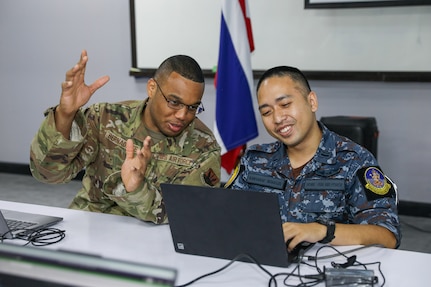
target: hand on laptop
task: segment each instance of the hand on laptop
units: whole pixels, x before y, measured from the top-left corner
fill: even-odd
[[[315,243],[323,239],[326,235],[326,227],[320,224],[316,223],[297,223],[287,222],[283,224],[283,231],[285,239],[287,243],[288,251],[290,252],[299,244],[303,242]]]
[[[133,142],[131,139],[127,140],[126,145],[126,158],[122,166],[121,170],[121,174],[122,180],[127,192],[132,192],[140,186],[143,181],[147,167],[147,166],[151,159],[151,152],[150,147],[151,141],[151,137],[147,136],[144,141],[142,149],[136,151],[136,156],[135,153]]]

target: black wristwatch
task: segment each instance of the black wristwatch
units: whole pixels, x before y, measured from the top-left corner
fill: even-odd
[[[323,244],[330,243],[335,237],[335,222],[331,220],[323,218],[319,218],[317,221],[317,223],[324,225],[327,227],[327,232],[325,237],[321,240],[318,242]]]

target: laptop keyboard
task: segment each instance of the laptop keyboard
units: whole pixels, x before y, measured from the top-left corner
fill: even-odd
[[[37,224],[33,222],[31,222],[22,221],[10,219],[6,219],[7,224],[11,230],[21,230],[30,228],[35,225]]]

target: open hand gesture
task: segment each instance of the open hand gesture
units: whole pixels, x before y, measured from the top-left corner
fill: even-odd
[[[86,85],[84,81],[85,75],[86,65],[88,61],[87,52],[83,49],[79,62],[66,73],[65,81],[61,83],[62,90],[60,102],[55,111],[56,128],[67,138],[68,138],[72,122],[77,111],[88,102],[91,96],[101,87],[109,81],[109,76],[104,76],[98,79],[90,85]]]
[[[131,192],[136,190],[143,181],[148,163],[150,162],[151,156],[150,146],[151,142],[151,137],[147,136],[144,141],[142,149],[136,151],[136,156],[135,154],[133,142],[131,139],[127,140],[126,145],[126,158],[122,166],[121,170],[121,174],[122,180],[127,192]]]

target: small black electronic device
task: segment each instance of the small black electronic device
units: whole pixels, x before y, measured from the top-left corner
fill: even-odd
[[[301,255],[302,255],[315,244],[313,243],[303,241],[296,245],[290,252],[288,251],[289,260],[292,262],[294,262],[298,263],[301,259]],[[290,243],[292,239],[291,239],[286,242],[286,249]]]

